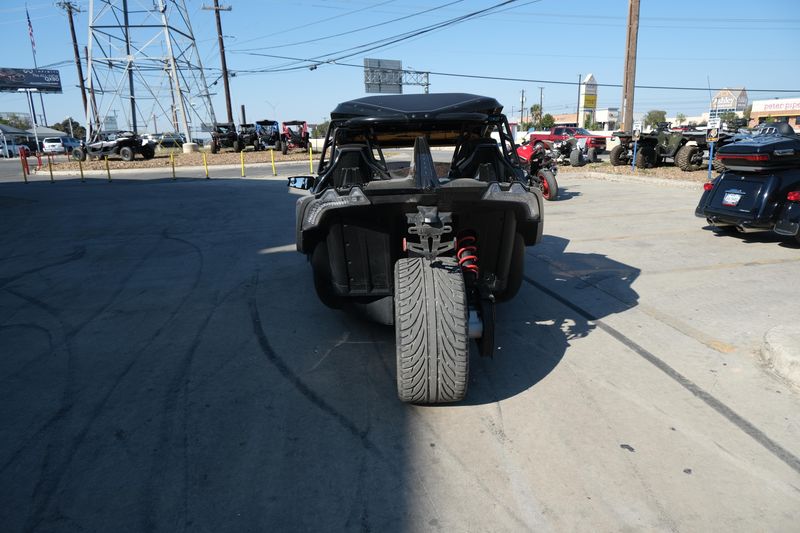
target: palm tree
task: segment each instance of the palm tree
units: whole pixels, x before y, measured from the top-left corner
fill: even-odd
[[[686,121],[686,115],[682,113],[678,113],[676,116],[677,123],[679,126],[684,122]]]
[[[542,119],[542,110],[540,104],[535,104],[530,107],[531,116],[531,120],[535,128],[539,128],[540,123]]]

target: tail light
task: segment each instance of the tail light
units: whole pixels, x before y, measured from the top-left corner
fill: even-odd
[[[703,184],[704,191],[709,191],[713,189],[713,183],[711,182],[707,182]]]
[[[742,154],[717,154],[717,158],[721,160],[734,160],[757,161],[769,161],[769,154],[752,154],[748,155]]]
[[[792,191],[787,194],[787,200],[789,201],[796,202],[800,202],[800,191]]]

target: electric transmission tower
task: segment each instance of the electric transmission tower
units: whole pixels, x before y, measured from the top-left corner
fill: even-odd
[[[86,107],[87,124],[97,132],[106,126],[135,131],[169,131],[182,132],[189,141],[193,138],[192,131],[197,131],[216,121],[200,56],[196,44],[185,0],[89,0],[88,77],[87,88],[95,103]]]

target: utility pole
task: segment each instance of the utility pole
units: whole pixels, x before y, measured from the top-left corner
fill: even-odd
[[[638,33],[639,22],[640,0],[629,0],[628,24],[627,29],[625,66],[622,97],[623,125],[622,130],[631,132],[633,123],[634,95]]]
[[[214,7],[202,6],[202,10],[211,10],[215,11],[216,23],[221,60],[221,68],[225,94],[226,104],[227,119],[229,123],[233,123],[233,119],[230,92],[228,71],[227,68],[223,36],[221,22],[220,11],[230,11],[233,9],[229,6],[220,7],[219,0],[214,0]]]
[[[74,57],[78,74],[78,80],[82,98],[83,110],[87,109],[87,99],[80,55],[75,32],[73,17],[73,12],[82,12],[79,8],[69,0],[59,1],[57,5],[66,11],[68,18],[73,46]]]
[[[521,92],[520,109],[520,119],[519,126],[521,129],[524,116],[524,108],[525,96],[525,92],[524,88]]]
[[[581,90],[582,74],[578,74],[578,97],[576,111],[576,126],[580,126],[581,122],[579,114],[580,114],[580,100]]]
[[[542,86],[537,87],[540,89],[540,114],[544,115],[543,114],[543,91],[544,87]]]

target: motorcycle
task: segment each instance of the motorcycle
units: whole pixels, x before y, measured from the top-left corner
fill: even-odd
[[[528,141],[524,141],[517,149],[517,154],[523,164],[528,164],[529,180],[530,184],[537,187],[541,190],[544,199],[550,201],[556,200],[558,196],[558,184],[556,178],[558,168],[556,163],[550,152],[541,143],[532,144]]]
[[[800,243],[800,137],[788,123],[766,124],[752,136],[738,139],[720,149],[717,156],[727,169],[712,181],[704,184],[704,191],[695,212],[696,216],[704,218],[718,231],[734,230],[743,233],[754,231],[773,230],[781,235],[794,236]]]

